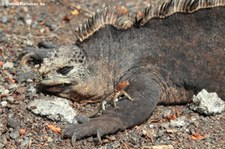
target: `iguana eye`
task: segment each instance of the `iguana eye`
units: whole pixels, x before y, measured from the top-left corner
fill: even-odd
[[[64,66],[66,67],[59,68],[56,72],[63,75],[67,75],[74,67],[75,66]]]

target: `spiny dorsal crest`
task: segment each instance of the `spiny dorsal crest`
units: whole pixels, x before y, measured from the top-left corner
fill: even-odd
[[[99,10],[89,18],[82,24],[76,29],[75,34],[78,39],[80,42],[86,39],[91,36],[94,32],[98,31],[98,30],[106,25],[112,25],[118,29],[126,29],[132,26],[133,24],[133,20],[132,22],[131,18],[126,15],[123,15],[118,12],[118,10],[116,10],[116,7],[111,8],[107,7],[103,10]]]
[[[142,15],[140,18],[137,14],[136,18],[136,22],[138,22],[140,26],[141,25],[142,25],[149,21],[150,19],[155,18],[163,18],[171,15],[175,13],[181,12],[186,13],[191,13],[200,9],[206,8],[210,8],[218,6],[225,6],[225,0],[156,0],[158,1],[154,1],[147,7],[142,11]]]
[[[225,6],[225,0],[158,0],[154,0],[150,2],[149,6],[142,10],[141,13],[136,13],[135,17],[131,17],[124,15],[120,14],[115,8],[115,6],[112,10],[111,8],[106,8],[102,11],[98,11],[81,25],[78,27],[76,32],[75,33],[79,41],[82,41],[86,39],[92,35],[101,28],[102,28],[106,25],[112,25],[118,29],[126,29],[130,28],[134,25],[137,26],[141,26],[148,22],[150,19],[155,18],[164,18],[171,15],[175,13],[191,13],[200,9],[209,8],[220,6]]]

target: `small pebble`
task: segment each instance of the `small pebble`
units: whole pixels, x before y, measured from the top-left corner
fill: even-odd
[[[22,11],[24,12],[28,12],[29,11],[28,7],[22,7]]]
[[[3,112],[3,108],[0,108],[0,114],[4,113]]]
[[[0,143],[0,149],[4,149],[4,144]]]
[[[2,40],[2,42],[5,36],[4,32],[0,30],[0,40]]]
[[[8,98],[7,96],[7,101],[10,101],[8,102],[13,103],[15,101],[14,97],[10,96]]]
[[[11,139],[15,139],[19,137],[20,135],[18,130],[14,130],[16,131],[11,132],[9,135]]]
[[[4,89],[2,93],[1,91],[1,95],[8,95],[10,91],[8,89],[5,89],[5,91]]]
[[[9,103],[6,101],[2,101],[1,104],[2,107],[7,107],[5,106]]]
[[[32,19],[26,19],[25,21],[26,25],[30,26],[32,23]]]
[[[27,137],[26,136],[22,142],[21,140],[21,147],[24,147],[24,149],[27,145],[28,147],[28,145],[30,141],[31,140]]]
[[[93,137],[88,137],[87,140],[89,142],[93,142]]]
[[[116,139],[117,138],[113,135],[114,136],[110,136],[107,138],[111,141],[115,141]]]
[[[20,130],[19,128],[19,133],[20,135],[24,135],[26,132],[26,130],[22,128]]]
[[[163,118],[165,118],[171,114],[172,112],[172,111],[167,109],[167,110],[164,111],[162,115]]]
[[[31,46],[35,43],[34,42],[30,40],[27,40],[23,43],[26,44],[27,46]]]
[[[3,69],[12,68],[14,67],[14,64],[11,62],[7,62],[3,65]]]
[[[54,140],[50,137],[48,137],[47,140],[47,142],[52,142]]]
[[[8,126],[15,129],[19,127],[19,125],[20,125],[18,121],[13,118],[8,118]]]
[[[169,123],[167,122],[163,123],[161,123],[160,126],[166,129],[170,128],[169,127]]]
[[[26,80],[28,83],[32,83],[34,81],[32,79],[28,79]]]
[[[177,119],[175,120],[171,120],[170,122],[170,126],[173,127],[182,127],[186,125],[188,125],[186,124],[188,123],[183,120]]]
[[[2,93],[5,89],[3,86],[0,86],[0,93]]]
[[[2,16],[1,22],[5,24],[8,22],[8,17],[6,16]]]

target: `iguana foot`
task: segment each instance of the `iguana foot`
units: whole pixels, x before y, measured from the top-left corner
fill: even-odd
[[[24,48],[24,51],[26,51],[22,54],[25,54],[22,58],[20,62],[20,66],[25,66],[30,59],[33,59],[39,62],[42,62],[43,58],[45,58],[49,55],[47,54],[53,51],[52,50],[53,48],[57,48],[59,46],[53,43],[47,42],[41,42],[39,43],[38,44],[38,48],[32,47],[28,47]]]
[[[121,129],[125,129],[126,128],[121,128],[121,126],[124,126],[123,122],[117,117],[112,115],[109,118],[109,114],[108,116],[106,116],[95,118],[86,123],[80,124],[71,124],[66,126],[62,132],[62,137],[65,138],[71,138],[72,144],[75,145],[76,140],[82,139],[82,138],[90,136],[97,136],[99,141],[101,142],[101,137],[107,134],[114,133]]]

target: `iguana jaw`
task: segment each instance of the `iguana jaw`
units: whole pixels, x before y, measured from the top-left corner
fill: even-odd
[[[68,83],[68,80],[64,79],[60,79],[58,80],[46,80],[42,81],[38,86],[37,85],[38,91],[45,93],[54,95],[70,99],[74,101],[79,102],[80,100],[92,97],[93,95],[88,96],[81,93],[79,93],[79,89],[75,89],[76,87],[76,85],[74,84]]]
[[[71,84],[71,83],[68,79],[64,78],[56,78],[58,79],[44,80],[40,83],[45,86],[55,86],[65,84]]]

